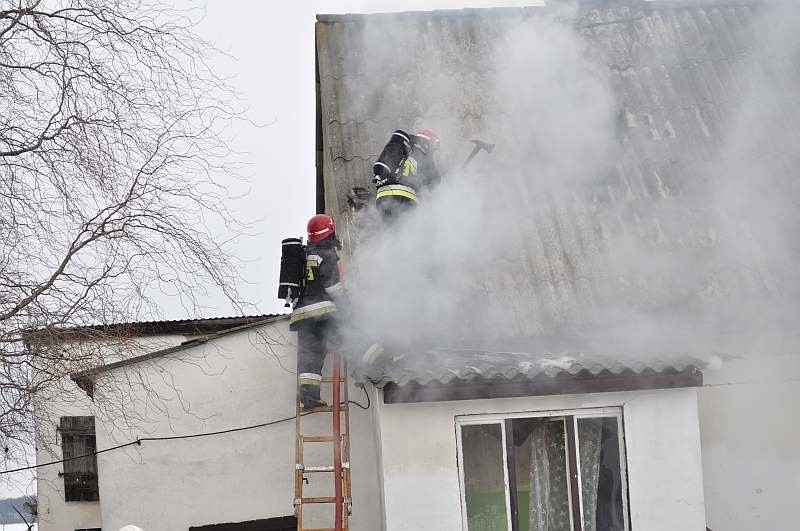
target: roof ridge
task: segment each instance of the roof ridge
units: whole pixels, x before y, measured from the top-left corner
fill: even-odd
[[[371,13],[321,13],[316,15],[317,23],[363,22],[367,18],[385,18],[400,17],[404,18],[427,17],[451,17],[449,18],[484,16],[508,16],[520,13],[526,14],[551,11],[559,6],[552,4],[547,4],[538,6],[516,6],[446,9],[399,11],[394,11]],[[776,5],[798,5],[791,0],[579,0],[579,6],[584,9],[599,8],[629,7],[645,8],[649,10],[658,9],[670,9],[726,7]]]

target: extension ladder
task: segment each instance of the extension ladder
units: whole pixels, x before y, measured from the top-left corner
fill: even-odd
[[[332,383],[332,400],[329,406],[303,410],[298,398],[296,408],[296,443],[295,496],[294,503],[298,531],[347,531],[349,527],[349,518],[352,506],[350,464],[350,444],[349,440],[350,430],[348,385],[344,361],[338,353],[333,353],[331,362],[333,375],[322,379],[323,384]],[[320,528],[303,527],[303,509],[306,504],[334,504],[334,523],[332,527]],[[332,473],[334,480],[334,497],[303,497],[303,485],[308,480],[305,475],[319,473]],[[301,428],[301,418],[309,414],[319,412],[332,413],[332,435],[304,435]],[[304,461],[304,447],[310,443],[333,443],[333,466],[305,466]],[[345,418],[342,432],[342,414]]]

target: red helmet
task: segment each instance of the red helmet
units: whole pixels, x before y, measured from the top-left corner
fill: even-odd
[[[429,129],[421,129],[415,132],[415,136],[423,141],[425,145],[423,147],[427,150],[434,151],[438,148],[440,141],[439,137],[436,133]]]
[[[335,224],[333,218],[325,214],[317,214],[310,219],[307,225],[308,239],[308,243],[316,243],[323,240],[335,232]]]

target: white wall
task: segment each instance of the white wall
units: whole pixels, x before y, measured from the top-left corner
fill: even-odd
[[[727,361],[718,369],[706,369],[705,384],[699,396],[706,503],[709,528],[713,531],[789,530],[797,528],[797,495],[800,491],[800,426],[797,421],[800,416],[800,355],[790,350],[771,351],[766,349],[755,356],[745,356]]]
[[[146,531],[183,530],[193,526],[293,515],[294,421],[268,427],[203,438],[151,442],[98,456],[103,528],[115,531],[125,524],[135,524]],[[97,381],[101,385],[123,379],[147,384],[135,387],[127,402],[145,422],[129,427],[119,418],[98,419],[98,445],[103,448],[132,440],[139,436],[173,436],[227,429],[293,416],[295,411],[295,336],[288,332],[286,320],[255,331],[240,333],[151,361],[109,371]],[[354,507],[351,530],[374,531],[380,527],[376,454],[371,427],[371,413],[351,408]],[[308,418],[307,434],[331,434],[331,414],[317,414]],[[333,495],[330,474],[312,476],[306,495]],[[306,463],[312,464],[332,464],[331,444],[319,444]],[[310,523],[322,528],[332,523],[332,508],[329,504],[310,514]],[[166,410],[146,408],[157,399]],[[364,401],[362,392],[352,389],[353,399]]]
[[[39,531],[71,531],[75,529],[100,527],[100,504],[96,502],[65,502],[64,481],[58,474],[63,471],[63,465],[57,464],[37,469],[37,489],[39,516]],[[38,418],[46,418],[47,422],[37,422],[37,443],[36,452],[37,464],[62,459],[61,442],[56,430],[59,416],[76,416],[93,415],[91,402],[86,395],[73,384],[74,390],[66,386],[65,392],[72,395],[67,403],[59,403],[51,401],[47,404],[48,414]]]
[[[705,529],[702,471],[696,389],[685,389],[485,400],[475,400],[412,404],[386,404],[380,406],[380,434],[385,487],[387,531],[413,531],[428,529],[455,531],[462,529],[456,448],[455,417],[459,415],[501,413],[622,406],[624,415],[632,528],[641,531],[699,531]]]
[[[83,416],[96,415],[95,406],[83,390],[79,389],[68,377],[47,386],[38,393],[35,400],[36,422],[36,454],[37,464],[62,459],[61,440],[57,430],[60,416]],[[90,528],[101,527],[100,502],[65,502],[63,480],[58,474],[63,471],[63,465],[58,464],[37,469],[37,491],[39,507],[39,531],[72,531],[78,528]],[[185,340],[185,336],[176,335],[136,338],[125,342],[126,355],[130,357],[175,345]],[[92,358],[114,360],[122,356],[120,349],[97,343],[81,345],[88,352],[93,352]],[[77,348],[68,344],[66,348]]]

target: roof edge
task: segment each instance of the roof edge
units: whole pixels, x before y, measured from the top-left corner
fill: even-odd
[[[92,398],[94,387],[94,381],[98,375],[122,367],[158,358],[202,345],[210,341],[253,329],[265,325],[285,320],[288,316],[281,315],[276,317],[267,318],[227,329],[211,334],[189,340],[175,346],[147,353],[142,355],[100,366],[76,372],[70,374],[70,378]]]
[[[321,13],[316,15],[317,22],[353,22],[365,19],[400,17],[408,18],[423,17],[467,17],[482,16],[487,14],[500,16],[507,15],[515,15],[521,13],[527,13],[544,10],[548,6],[524,6],[522,7],[465,8],[461,9],[441,9],[426,11],[421,10],[409,11],[380,12],[376,13],[343,13],[337,14],[333,13],[329,14]]]
[[[679,371],[653,371],[646,373],[638,373],[629,372],[618,374],[604,373],[596,375],[590,374],[582,374],[576,375],[564,374],[554,377],[544,375],[531,379],[521,377],[510,379],[499,378],[489,379],[460,380],[444,383],[436,381],[425,384],[413,382],[403,385],[390,382],[383,386],[384,404],[430,402],[483,399],[580,394],[701,387],[703,383],[703,373],[699,368],[691,366]]]
[[[367,19],[399,17],[407,18],[440,17],[446,17],[505,16],[539,13],[557,8],[555,4],[550,3],[540,6],[498,7],[452,9],[440,9],[425,11],[420,10],[368,13],[320,13],[315,16],[318,23],[357,22]],[[789,0],[579,0],[580,6],[584,8],[601,8],[626,6],[641,7],[648,9],[671,9],[752,6],[783,5],[796,6],[796,2]]]
[[[25,340],[29,342],[40,340],[53,339],[59,341],[71,341],[113,339],[123,337],[142,337],[160,335],[205,335],[267,319],[288,318],[290,314],[260,314],[256,315],[153,321],[139,321],[120,323],[101,324],[71,327],[52,327],[33,330],[25,334]]]

